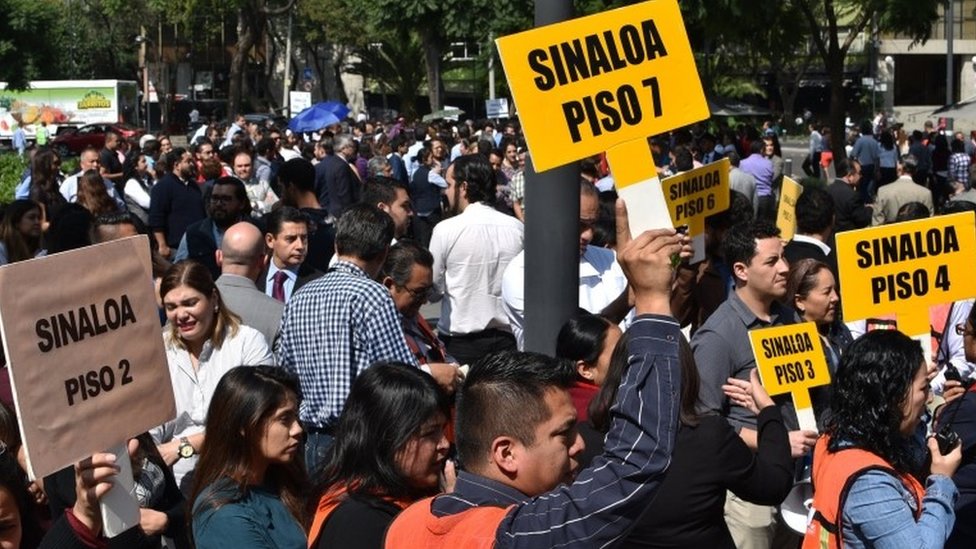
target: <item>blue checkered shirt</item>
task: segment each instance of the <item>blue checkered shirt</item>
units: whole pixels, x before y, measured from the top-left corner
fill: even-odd
[[[398,361],[417,366],[417,361],[407,347],[394,303],[387,289],[369,278],[366,272],[350,262],[338,261],[328,273],[297,291],[286,305],[276,352],[278,364],[298,376],[302,398],[300,405],[300,418],[305,426],[324,427],[333,424],[341,413],[352,384],[356,377],[374,362],[382,360]]]

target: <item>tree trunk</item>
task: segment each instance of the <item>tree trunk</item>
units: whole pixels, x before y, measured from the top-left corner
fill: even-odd
[[[843,78],[844,56],[838,51],[831,51],[826,68],[830,79],[830,101],[829,124],[831,131],[831,141],[830,146],[833,153],[833,159],[835,163],[846,158],[846,151],[845,147],[846,137],[845,117],[846,113],[846,99],[843,86]]]
[[[249,54],[256,40],[256,32],[249,17],[242,9],[238,11],[238,39],[229,70],[229,83],[227,113],[231,120],[240,112],[244,85],[243,80]]]
[[[433,29],[426,28],[421,34],[425,53],[425,61],[428,85],[428,95],[432,113],[442,109],[442,103],[441,68],[440,66],[441,52],[440,45],[433,33]]]

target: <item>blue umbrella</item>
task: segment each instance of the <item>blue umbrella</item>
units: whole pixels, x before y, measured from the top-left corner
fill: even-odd
[[[347,118],[351,110],[344,104],[340,103],[337,101],[325,101],[317,104],[315,106],[331,112],[341,119]]]
[[[318,103],[302,111],[292,118],[288,126],[293,132],[312,132],[320,130],[331,125],[340,123],[341,121],[350,110],[343,105],[332,101],[326,102]],[[340,108],[345,111],[345,114],[332,109]]]

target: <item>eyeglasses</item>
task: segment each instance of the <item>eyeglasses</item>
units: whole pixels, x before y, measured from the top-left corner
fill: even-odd
[[[235,197],[231,196],[211,195],[210,200],[211,202],[220,203],[229,203],[233,201]]]
[[[957,335],[964,336],[972,336],[976,335],[976,332],[966,329],[966,324],[956,324],[955,327],[955,331]]]
[[[430,295],[434,288],[430,286],[414,289],[412,289],[405,286],[399,286],[397,287],[405,291],[411,295],[415,299],[426,299]]]

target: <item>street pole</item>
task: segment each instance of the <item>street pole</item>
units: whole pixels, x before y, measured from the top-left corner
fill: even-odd
[[[291,118],[290,105],[291,71],[292,37],[293,20],[292,9],[288,11],[288,22],[286,44],[285,62],[283,82],[283,93],[282,104],[284,108],[284,112],[287,117]]]
[[[139,63],[142,75],[143,103],[146,116],[145,123],[147,133],[151,133],[150,110],[150,102],[149,81],[147,61],[147,39],[145,26],[140,26],[140,36]]]
[[[490,101],[496,99],[495,92],[495,82],[494,59],[494,51],[490,49],[488,61],[488,77],[489,97]],[[494,42],[494,37],[493,33],[489,33],[489,43],[493,48]]]
[[[945,105],[951,105],[954,101],[954,77],[953,46],[954,0],[947,0],[946,13],[946,39],[947,43],[946,66],[946,94]],[[952,130],[953,128],[951,117],[946,117],[946,130]]]
[[[525,350],[553,355],[559,329],[577,311],[579,286],[579,168],[576,162],[539,173],[533,169],[530,150],[525,169],[525,201],[528,206],[525,221],[525,265],[524,288],[525,328]],[[535,0],[535,26],[542,26],[573,18],[572,0]]]

